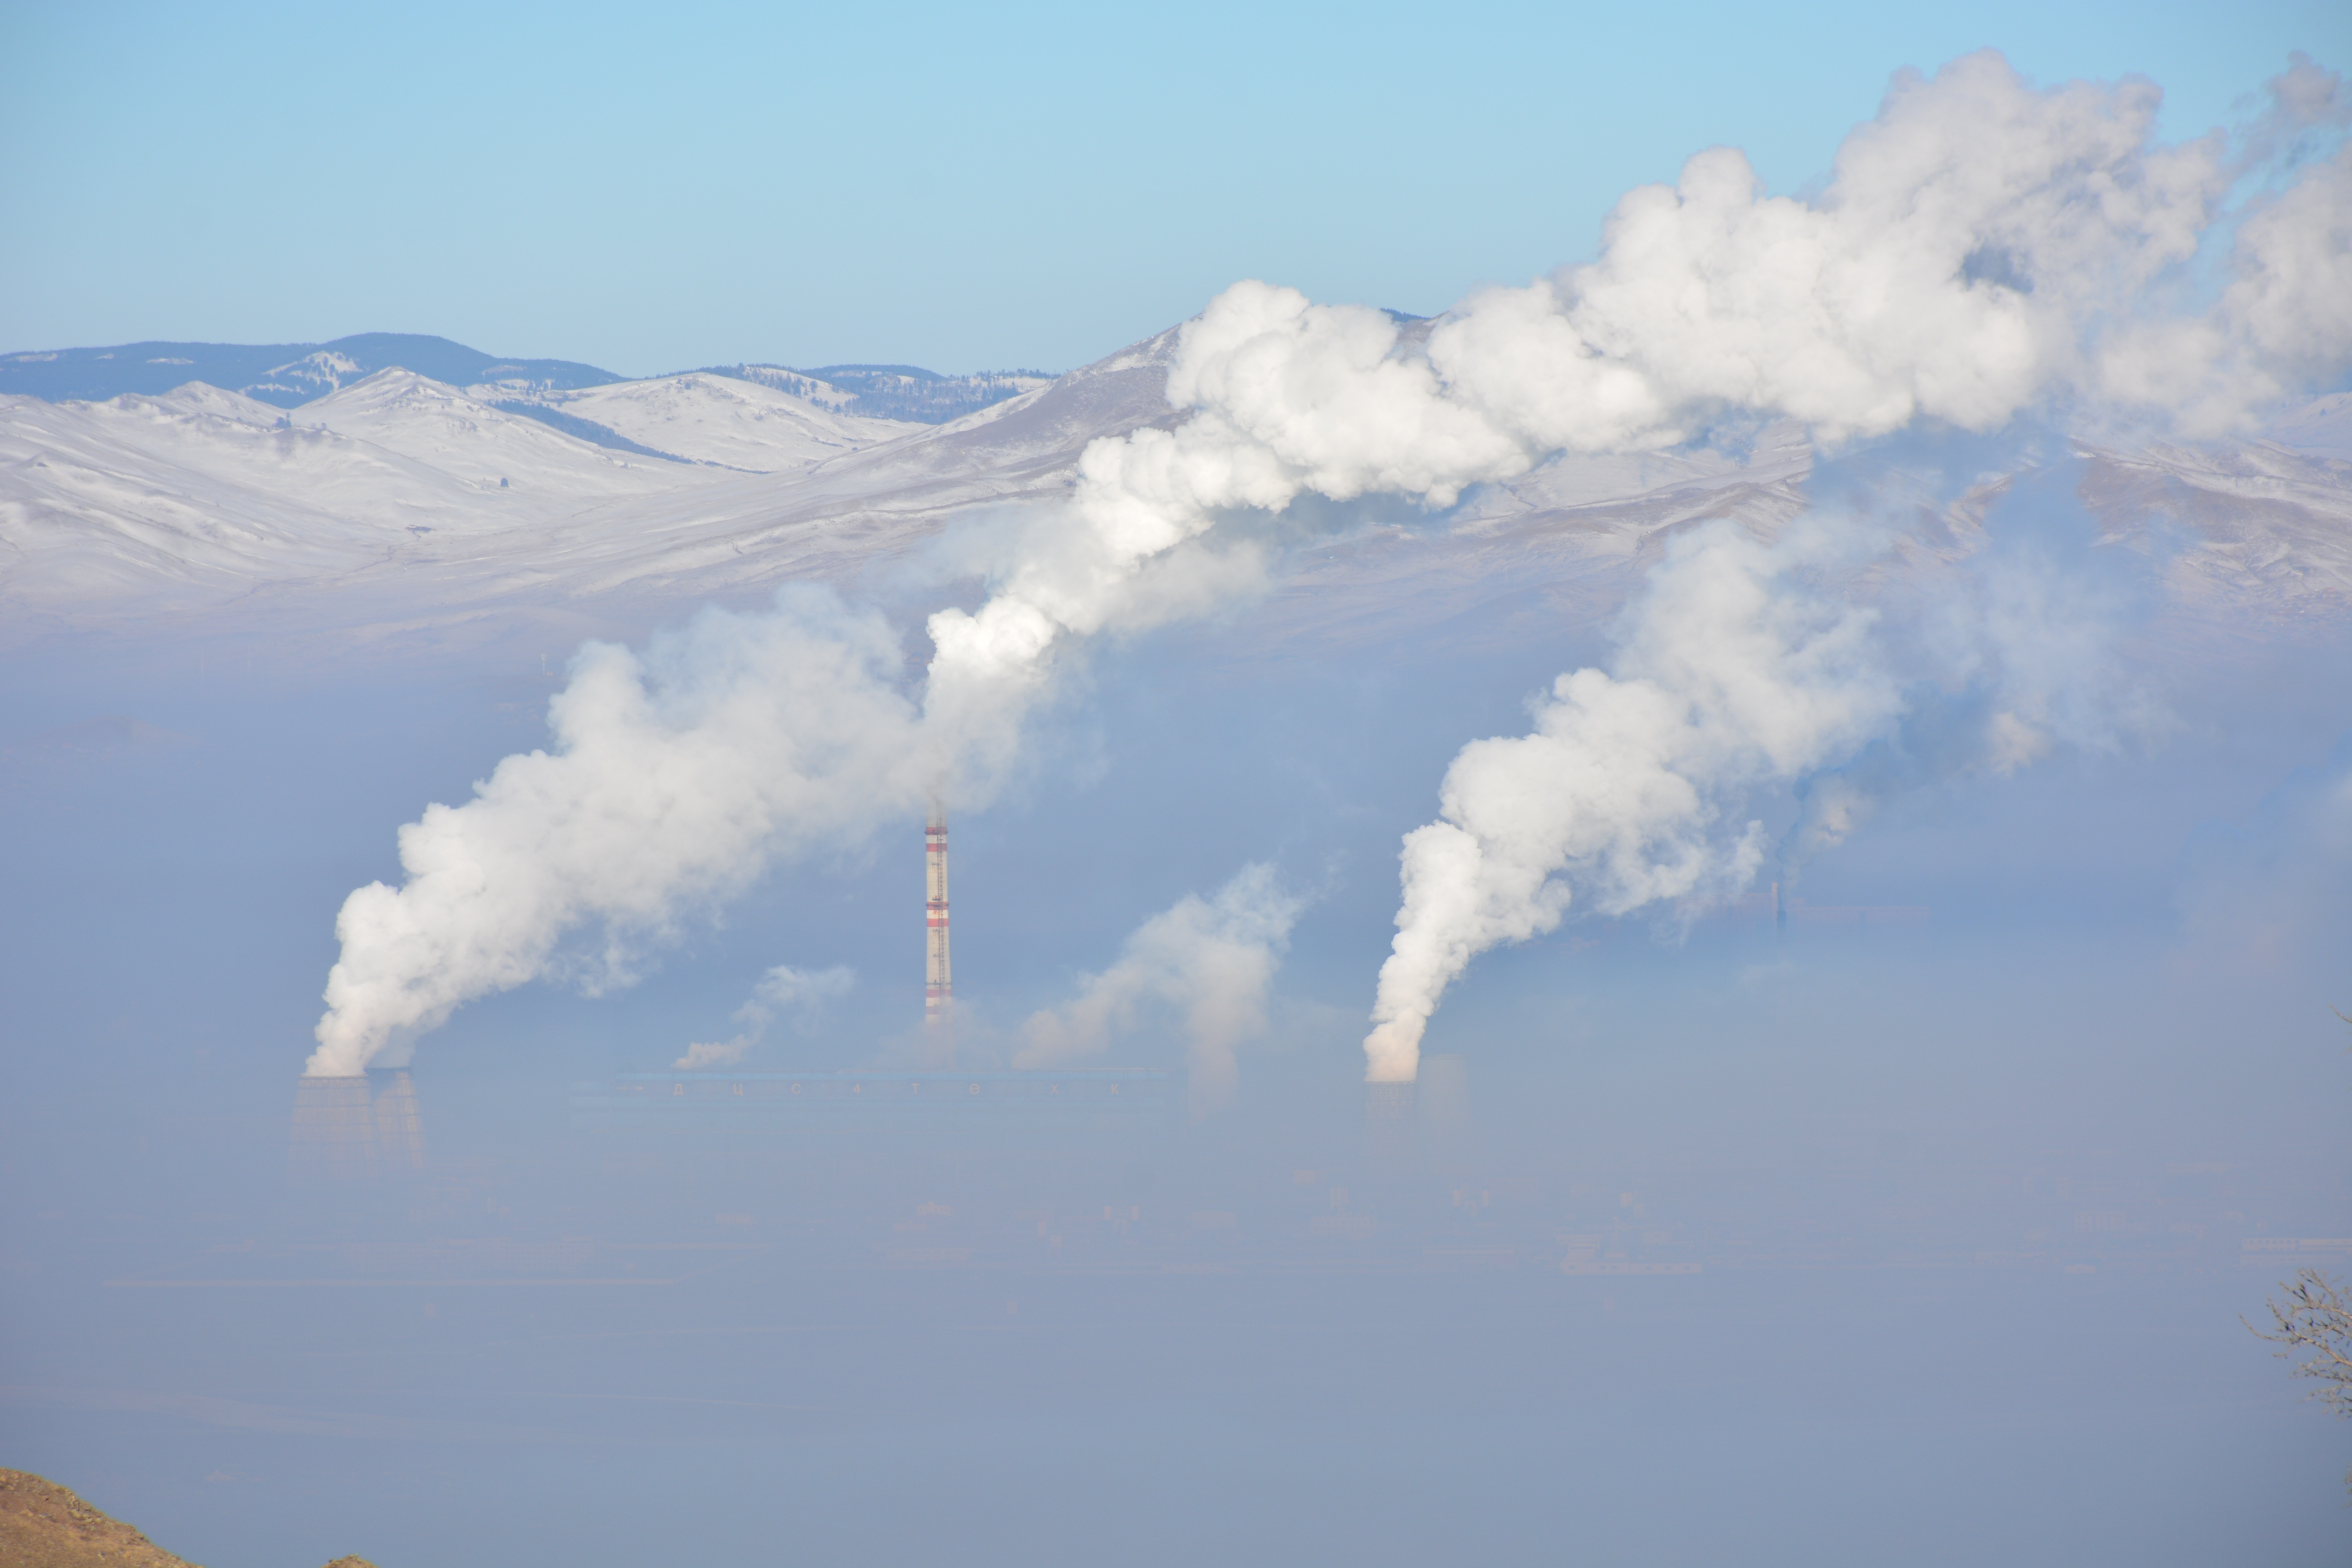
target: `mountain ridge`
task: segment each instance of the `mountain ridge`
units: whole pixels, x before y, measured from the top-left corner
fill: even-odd
[[[451,384],[506,383],[559,390],[608,384],[624,378],[592,365],[562,360],[500,358],[437,335],[362,332],[325,342],[256,345],[153,341],[102,347],[24,352],[0,355],[0,395],[31,395],[50,402],[106,400],[124,395],[159,396],[195,380],[282,408],[299,407],[384,368],[399,367]]]
[[[784,391],[840,414],[906,423],[941,424],[1048,384],[1055,376],[1037,370],[988,371],[957,377],[907,364],[840,363],[812,369],[749,362],[639,378],[625,376],[583,363],[555,359],[501,358],[434,334],[381,333],[352,334],[331,342],[255,345],[162,341],[0,354],[0,395],[25,395],[50,403],[106,401],[121,395],[161,396],[195,381],[285,409],[299,408],[386,369],[403,369],[448,385],[497,387],[517,402],[535,402],[551,395],[698,374],[722,375]]]
[[[870,419],[741,378],[703,372],[515,399],[499,386],[458,387],[386,370],[291,413],[198,383],[161,397],[60,403],[0,395],[0,647],[97,622],[304,626],[336,639],[445,634],[504,615],[644,617],[693,603],[750,604],[788,581],[940,583],[964,556],[926,553],[951,527],[992,528],[1066,500],[1088,442],[1184,420],[1164,395],[1176,328],[945,424]],[[1554,457],[1519,478],[1476,489],[1442,516],[1399,500],[1368,503],[1350,518],[1310,503],[1292,518],[1247,523],[1284,562],[1250,624],[1261,652],[1349,646],[1437,627],[1460,637],[1508,637],[1517,617],[1605,614],[1678,531],[1722,517],[1769,538],[1812,505],[1813,442],[1801,426],[1789,422],[1655,453]],[[2352,604],[2352,399],[2336,394],[2282,413],[2267,438],[2106,449],[2052,430],[2028,468],[2066,462],[2095,542],[2148,557],[2173,614],[2218,625],[2243,616],[2339,618]],[[1942,570],[1986,545],[1974,498],[1919,512],[1887,570]],[[1874,483],[1906,484],[1892,448],[1863,458]]]

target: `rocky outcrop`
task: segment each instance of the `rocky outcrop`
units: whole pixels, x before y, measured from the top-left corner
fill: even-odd
[[[91,1506],[70,1490],[28,1472],[0,1468],[0,1563],[9,1568],[199,1568],[153,1544],[142,1532]],[[374,1568],[373,1564],[353,1554],[327,1564],[327,1568]]]
[[[0,1468],[0,1561],[17,1568],[194,1568],[183,1559],[155,1546],[139,1531],[89,1505],[71,1490],[26,1472]]]

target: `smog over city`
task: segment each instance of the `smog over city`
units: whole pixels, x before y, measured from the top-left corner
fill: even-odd
[[[2352,24],[2330,6],[1622,16],[1517,11],[824,14],[479,11],[5,13],[0,331],[0,1557],[29,1563],[425,1563],[2300,1564],[2342,1560],[2352,1229]]]

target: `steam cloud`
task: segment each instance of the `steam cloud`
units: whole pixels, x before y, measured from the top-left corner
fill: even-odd
[[[1255,863],[1244,868],[1208,900],[1192,893],[1143,923],[1128,940],[1117,963],[1087,981],[1076,998],[1060,1009],[1037,1012],[1024,1026],[1024,1045],[1013,1060],[1016,1068],[1045,1068],[1102,1052],[1114,1032],[1132,1028],[1145,1009],[1164,1008],[1180,1016],[1188,1045],[1195,1096],[1215,1100],[1230,1090],[1235,1075],[1235,1047],[1265,1029],[1265,999],[1293,925],[1307,900],[1283,889],[1271,867]]]
[[[1486,290],[1428,327],[1252,281],[1234,285],[1181,331],[1166,395],[1187,421],[1090,444],[1070,504],[1035,516],[984,563],[992,593],[978,611],[942,610],[929,621],[936,654],[919,698],[894,686],[899,649],[882,622],[817,594],[787,594],[772,617],[706,616],[644,656],[591,644],[551,711],[554,750],[507,758],[465,805],[434,806],[399,836],[405,885],[360,888],[345,903],[311,1073],[351,1073],[396,1057],[468,998],[561,973],[593,990],[623,983],[691,910],[729,896],[775,864],[911,817],[943,779],[960,810],[984,805],[1017,751],[1023,723],[1071,641],[1207,611],[1263,582],[1256,547],[1214,536],[1222,514],[1281,509],[1307,490],[1340,501],[1381,491],[1448,507],[1469,486],[1520,475],[1552,453],[1664,447],[1733,409],[1799,416],[1829,444],[1885,433],[1924,417],[1982,432],[2040,403],[2073,402],[2083,418],[2162,417],[2191,436],[2241,427],[2283,392],[2334,376],[2352,355],[2352,152],[2322,148],[2352,114],[2341,80],[2298,57],[2251,136],[2155,143],[2158,89],[2143,81],[2034,89],[1989,51],[1895,83],[1877,118],[1850,134],[1818,201],[1763,196],[1743,155],[1718,148],[1690,159],[1676,184],[1633,191],[1609,218],[1599,258],[1523,288]],[[1760,598],[1751,635],[1778,652],[1787,692],[1744,691],[1731,672],[1637,638],[1616,675],[1580,671],[1554,692],[1559,732],[1528,739],[1608,771],[1611,726],[1661,752],[1629,756],[1664,816],[1607,855],[1609,900],[1723,874],[1697,847],[1715,829],[1713,795],[1675,768],[1702,754],[1733,779],[1783,776],[1845,746],[1883,699],[1851,653],[1855,624],[1775,595],[1780,568],[1722,545],[1722,561],[1679,563],[1690,582]],[[2231,222],[2229,281],[2208,310],[2169,308],[2187,265]],[[1435,837],[1408,907],[1462,907],[1475,943],[1486,893],[1440,895],[1437,875],[1462,846]],[[1381,1058],[1402,1071],[1420,1002],[1383,983]],[[1427,984],[1460,968],[1444,942],[1410,961]],[[1643,870],[1632,845],[1669,850],[1666,868]],[[2300,176],[2273,192],[2271,172],[2300,160]],[[1715,696],[1671,686],[1684,677],[1717,682]]]
[[[2171,721],[2114,652],[2135,607],[2088,562],[2067,562],[2032,537],[2000,540],[1955,571],[1931,570],[1898,597],[1910,623],[1899,628],[1843,596],[1838,584],[1879,575],[1899,536],[1886,527],[1815,514],[1769,543],[1726,521],[1675,538],[1623,621],[1611,668],[1564,673],[1534,706],[1530,734],[1474,742],[1458,752],[1441,784],[1441,818],[1405,836],[1398,933],[1381,971],[1366,1051],[1371,1081],[1413,1079],[1423,1029],[1447,987],[1478,952],[1553,931],[1576,902],[1609,917],[1653,908],[1688,918],[1746,889],[1769,858],[1785,885],[1895,794],[1971,773],[2009,774],[2058,746],[2102,751],[2161,732]],[[1760,789],[1793,788],[1800,811],[1776,847],[1740,808]]]
[[[733,1016],[742,1027],[737,1035],[723,1042],[690,1044],[685,1055],[672,1063],[677,1068],[690,1070],[737,1064],[763,1039],[767,1029],[780,1013],[794,1007],[804,1008],[847,993],[855,984],[854,972],[841,965],[820,971],[803,971],[781,964],[769,970],[755,987],[752,995]]]
[[[1988,432],[2041,400],[2073,395],[2165,412],[2190,435],[2239,427],[2287,388],[2330,377],[2352,353],[2352,150],[2314,162],[2284,195],[2256,202],[2237,225],[2231,285],[2203,315],[2168,314],[2166,289],[2227,212],[2223,199],[2273,153],[2343,126],[2352,110],[2340,79],[2302,58],[2271,86],[2273,109],[2238,158],[2220,132],[2178,147],[2151,140],[2160,93],[2146,81],[2032,89],[1993,52],[1958,60],[1930,79],[1898,78],[1877,118],[1849,135],[1820,202],[1762,196],[1744,155],[1722,147],[1691,158],[1676,185],[1636,189],[1612,214],[1600,258],[1526,287],[1482,291],[1423,331],[1362,306],[1316,306],[1294,289],[1237,283],[1186,327],[1166,394],[1192,420],[1093,446],[1083,460],[1082,510],[1137,542],[1196,537],[1226,508],[1279,509],[1307,489],[1338,500],[1386,491],[1449,506],[1467,486],[1520,475],[1550,453],[1667,447],[1728,409],[1795,416],[1827,444],[1888,433],[1922,417]]]

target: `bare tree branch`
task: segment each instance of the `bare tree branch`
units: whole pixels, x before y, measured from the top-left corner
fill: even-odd
[[[2294,1366],[2295,1374],[2318,1380],[2322,1385],[2309,1393],[2341,1416],[2352,1417],[2352,1298],[2315,1268],[2299,1268],[2293,1282],[2283,1286],[2284,1299],[2273,1298],[2268,1302],[2274,1318],[2275,1332],[2247,1326],[2261,1338],[2286,1347],[2275,1352],[2281,1359],[2294,1359],[2298,1352],[2311,1352]]]

